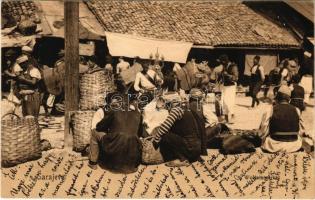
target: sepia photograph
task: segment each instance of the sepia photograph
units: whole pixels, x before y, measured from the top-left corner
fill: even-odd
[[[315,139],[314,108],[314,0],[78,0],[0,0],[1,6],[1,181],[1,198],[113,198],[177,199],[181,198],[224,199],[230,198],[249,199],[315,199],[314,143]]]

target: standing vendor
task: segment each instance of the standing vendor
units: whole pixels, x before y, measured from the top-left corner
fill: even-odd
[[[26,69],[24,73],[17,77],[18,82],[18,86],[20,90],[20,94],[22,97],[22,111],[24,116],[28,115],[32,115],[33,116],[38,117],[40,108],[41,99],[39,91],[39,82],[41,79],[41,74],[35,63],[31,60],[27,60],[25,66],[26,64]]]
[[[236,83],[238,79],[238,70],[237,65],[229,61],[229,59],[227,55],[221,55],[219,59],[221,64],[223,67],[219,77],[220,80],[223,84],[222,94],[223,102],[223,112],[228,123],[233,123],[232,119],[234,118],[234,112],[236,93]]]
[[[260,65],[260,56],[255,55],[252,68],[250,69],[251,75],[251,79],[250,92],[252,99],[252,103],[250,108],[254,108],[256,102],[257,106],[260,104],[258,97],[257,99],[257,94],[258,94],[265,79],[264,70],[263,66]]]

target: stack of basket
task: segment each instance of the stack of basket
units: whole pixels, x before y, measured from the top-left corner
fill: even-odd
[[[37,159],[41,157],[40,131],[37,119],[32,116],[20,117],[14,114],[8,114],[3,116],[1,120],[1,127],[2,131],[1,136],[1,165],[4,167],[10,167],[28,161]]]
[[[104,70],[100,70],[92,73],[87,73],[83,75],[80,80],[80,110],[73,113],[72,117],[73,133],[73,150],[81,153],[90,142],[91,128],[91,122],[94,114],[97,109],[104,106],[106,94],[115,91],[115,86],[110,76],[103,71]]]

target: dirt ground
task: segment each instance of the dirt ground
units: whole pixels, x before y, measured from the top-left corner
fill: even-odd
[[[239,197],[274,198],[308,198],[315,197],[314,184],[314,159],[311,155],[301,152],[290,154],[266,154],[257,149],[256,153],[224,156],[216,150],[209,150],[204,163],[195,163],[189,167],[175,168],[169,168],[162,164],[150,166],[141,165],[136,173],[130,174],[115,174],[100,168],[94,171],[87,166],[87,158],[68,149],[63,149],[63,117],[57,117],[49,122],[50,126],[42,129],[41,139],[48,139],[54,149],[44,152],[41,159],[29,162],[10,168],[1,168],[1,197],[8,197],[96,197],[100,198],[104,197],[113,198],[118,197],[151,198],[158,197],[162,198],[197,197],[212,198]],[[264,111],[272,105],[268,103],[263,103],[252,111],[248,109],[251,99],[243,96],[238,96],[236,100],[235,123],[230,128],[247,129],[257,129]],[[306,131],[314,137],[314,98],[302,115]],[[42,116],[39,123],[45,124]]]

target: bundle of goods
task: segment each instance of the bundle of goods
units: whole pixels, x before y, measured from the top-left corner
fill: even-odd
[[[255,148],[260,147],[262,143],[262,140],[260,136],[261,135],[259,130],[247,130],[235,129],[233,130],[228,130],[224,133],[220,134],[219,136],[222,140],[221,152],[225,154],[231,154],[244,153],[255,152]]]
[[[90,145],[91,128],[91,124],[93,116],[94,115],[95,111],[75,111],[72,117],[72,121],[73,141],[73,150],[78,152],[82,152],[89,143]]]
[[[92,72],[82,75],[82,76],[80,80],[80,109],[83,110],[95,110],[99,108],[104,106],[106,94],[113,92],[116,90],[115,86],[110,76],[106,75],[105,71],[104,70],[101,70]]]
[[[10,167],[28,161],[37,159],[41,157],[41,148],[40,131],[38,123],[36,119],[32,116],[20,117],[14,114],[8,114],[3,116],[1,122],[1,130],[2,128],[1,137],[1,157],[2,155],[1,165],[4,167]]]
[[[34,2],[32,1],[17,1],[5,0],[4,2],[3,0],[1,7],[2,15],[9,15],[16,19],[17,22],[24,18],[28,18],[32,21],[36,23],[40,23],[40,19],[38,15],[36,13],[38,9]]]

